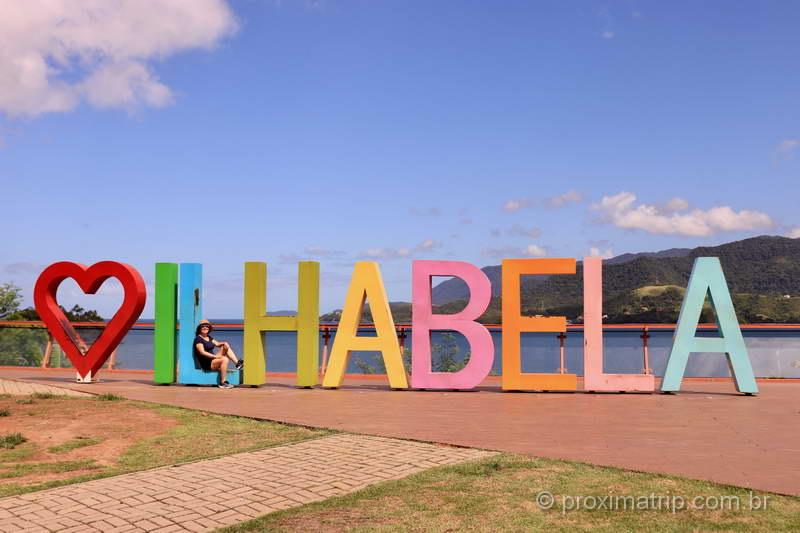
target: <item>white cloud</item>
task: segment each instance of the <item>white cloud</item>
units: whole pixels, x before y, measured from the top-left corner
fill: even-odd
[[[796,140],[783,140],[778,146],[776,150],[781,155],[785,158],[788,159],[792,158],[796,150],[800,149],[800,139]]]
[[[309,245],[304,247],[303,252],[300,254],[295,253],[279,255],[279,263],[284,264],[294,264],[300,261],[307,260],[310,258],[331,258],[346,255],[345,251],[329,249],[314,245]]]
[[[502,209],[507,212],[513,212],[525,208],[531,207],[532,205],[531,201],[527,199],[511,199],[513,200],[508,200],[503,204]]]
[[[613,249],[609,248],[602,250],[596,247],[591,247],[589,251],[589,257],[599,257],[603,259],[609,259],[614,257]]]
[[[509,235],[515,236],[531,238],[538,238],[542,235],[541,229],[536,227],[528,228],[523,227],[519,225],[515,225],[508,230]]]
[[[666,203],[659,207],[659,211],[664,214],[667,214],[675,212],[688,210],[690,206],[688,200],[679,197],[675,197],[670,200]]]
[[[571,189],[565,193],[546,199],[546,204],[551,207],[556,208],[560,208],[572,203],[580,203],[585,199],[584,195],[574,189]]]
[[[0,111],[10,116],[35,116],[45,113],[70,111],[83,101],[100,108],[120,107],[130,111],[142,106],[165,106],[173,100],[173,93],[156,75],[150,65],[151,61],[162,60],[182,51],[199,48],[211,49],[225,36],[235,33],[237,26],[233,13],[224,0],[26,0],[3,3],[0,19]]]
[[[481,251],[481,255],[497,258],[506,258],[515,257],[520,255],[520,249],[515,247],[507,246],[506,247],[496,248],[486,248]]]
[[[362,258],[377,260],[375,259],[388,260],[411,257],[412,250],[408,248],[394,248],[374,247],[362,251],[358,256]]]
[[[365,249],[358,254],[358,257],[367,259],[378,260],[390,260],[406,258],[410,258],[417,254],[424,253],[429,253],[442,247],[443,243],[430,238],[422,241],[412,248],[406,247],[395,248],[387,247],[376,247]]]
[[[547,255],[546,249],[542,247],[537,245],[532,244],[522,249],[522,255],[532,257],[541,257]]]
[[[280,254],[279,257],[279,264],[294,264],[303,259],[297,254]]]
[[[481,251],[482,255],[495,258],[533,257],[541,257],[547,255],[547,251],[546,248],[532,244],[522,248],[509,246],[498,248],[486,248]]]
[[[598,12],[598,17],[602,28],[600,32],[600,36],[604,39],[613,39],[615,36],[614,25],[614,21],[610,9],[607,7],[602,7]]]
[[[2,266],[2,271],[7,274],[14,275],[20,274],[23,275],[27,275],[40,274],[45,269],[46,265],[30,262],[16,262],[14,263],[6,264]]]
[[[310,256],[323,257],[327,257],[344,255],[345,251],[327,249],[319,246],[305,246],[304,250],[305,254]]]
[[[726,231],[749,231],[774,227],[774,222],[767,214],[750,210],[735,211],[729,206],[715,207],[704,211],[697,208],[685,213],[679,213],[690,209],[687,200],[676,198],[664,205],[654,204],[636,204],[636,196],[628,192],[622,192],[614,196],[604,196],[599,204],[592,205],[592,209],[600,212],[602,221],[626,229],[637,229],[653,234],[666,234],[688,236],[707,236]]]
[[[437,249],[441,247],[442,243],[429,238],[424,240],[415,247],[416,250],[421,251],[429,251]]]
[[[791,228],[785,233],[786,237],[793,238],[793,239],[800,238],[800,226],[796,226]]]

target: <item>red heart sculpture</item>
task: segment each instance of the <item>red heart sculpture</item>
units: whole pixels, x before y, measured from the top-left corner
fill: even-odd
[[[141,314],[146,300],[146,288],[141,275],[132,266],[122,263],[104,260],[89,267],[71,262],[60,262],[50,265],[42,272],[37,280],[34,291],[34,305],[39,315],[52,335],[67,355],[80,376],[95,375],[103,365]],[[124,290],[124,299],[122,305],[107,324],[102,333],[85,354],[81,353],[76,343],[77,336],[75,330],[57,304],[57,288],[65,278],[74,278],[82,290],[88,294],[94,294],[109,277],[115,277],[121,282]]]

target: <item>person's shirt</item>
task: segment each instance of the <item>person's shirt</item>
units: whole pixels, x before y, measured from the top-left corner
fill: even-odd
[[[195,354],[201,357],[208,357],[197,351],[197,344],[202,344],[205,351],[209,353],[213,354],[216,347],[213,343],[213,338],[209,334],[207,342],[201,336],[197,335],[194,341],[193,346]]]

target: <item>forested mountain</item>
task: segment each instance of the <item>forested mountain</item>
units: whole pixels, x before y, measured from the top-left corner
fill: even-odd
[[[468,298],[468,290],[466,284],[458,278],[454,278],[441,283],[432,289],[432,300],[434,304],[444,304],[455,301]],[[647,258],[684,257],[689,255],[693,250],[684,248],[674,248],[657,252],[628,253],[606,260],[605,265],[616,264],[632,261],[641,258]],[[492,296],[499,296],[501,291],[501,267],[497,265],[484,267],[481,269],[487,276],[492,284]],[[522,291],[527,293],[550,276],[525,276],[522,281]]]
[[[672,250],[657,254],[638,254],[622,262],[611,260],[604,262],[603,275],[604,310],[609,323],[644,322],[675,322],[694,261],[696,257],[719,257],[737,310],[738,318],[743,322],[800,322],[800,239],[768,236],[763,236],[712,247],[700,247],[686,251]],[[576,276],[561,275],[549,277],[532,289],[522,288],[522,309],[524,314],[563,315],[574,321],[580,322],[582,318],[582,268],[579,263]],[[499,298],[494,300],[485,318],[489,323],[499,319]],[[447,307],[461,307],[461,302],[451,302]],[[710,320],[711,316],[707,313],[704,320]]]
[[[741,322],[785,322],[800,323],[800,240],[773,236],[762,236],[711,247],[700,247],[692,249],[673,249],[655,253],[628,254],[604,261],[603,272],[604,310],[606,323],[674,323],[677,319],[684,292],[696,257],[719,257]],[[582,321],[583,306],[582,267],[579,262],[576,275],[540,276],[524,276],[521,289],[522,313],[528,315],[562,315],[574,322]],[[451,279],[433,288],[433,295],[436,312],[457,312],[464,307],[467,294],[466,286],[459,279]],[[480,321],[486,323],[500,323],[500,302],[501,270],[499,266],[490,266],[483,269],[492,283],[493,295],[492,304]],[[410,303],[392,303],[396,323],[408,323],[410,319]],[[713,320],[707,311],[702,320]],[[337,319],[332,313],[322,318]]]

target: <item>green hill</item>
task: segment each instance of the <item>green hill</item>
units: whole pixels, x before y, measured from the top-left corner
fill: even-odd
[[[684,292],[696,257],[719,257],[737,310],[738,319],[743,322],[800,322],[800,239],[764,236],[730,243],[715,247],[702,247],[689,250],[685,256],[669,257],[642,256],[623,263],[604,264],[603,273],[604,312],[608,323],[668,323],[677,321]],[[579,264],[577,276],[552,276],[538,286],[535,291],[524,291],[522,297],[522,309],[529,314],[562,314],[574,321],[580,321],[582,312],[582,269]],[[714,320],[709,310],[704,313],[703,320]]]
[[[631,254],[604,262],[603,273],[604,321],[608,323],[676,323],[694,260],[698,257],[719,257],[730,289],[740,322],[800,323],[800,240],[773,236],[761,236],[712,247],[670,250],[662,253]],[[529,283],[522,282],[521,309],[524,315],[562,315],[574,322],[582,322],[583,306],[582,267],[579,262],[576,275],[538,276]],[[480,321],[497,325],[501,320],[501,296],[494,296],[489,308]],[[410,323],[410,303],[392,302],[391,306],[395,323]],[[464,308],[467,302],[461,298],[434,305],[436,313],[455,313]],[[499,266],[483,268],[492,273],[493,295],[499,295],[501,281]],[[335,312],[323,316],[322,320],[339,321]],[[714,321],[708,308],[702,316],[702,321]],[[365,323],[371,323],[368,309],[363,316]],[[451,288],[450,294],[460,294]]]

